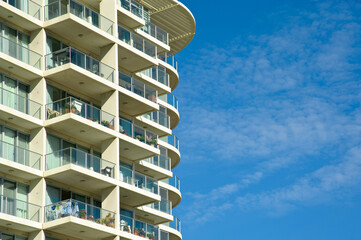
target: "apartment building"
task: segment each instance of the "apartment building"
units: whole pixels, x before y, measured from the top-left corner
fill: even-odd
[[[181,202],[180,181],[172,171],[180,162],[179,140],[172,130],[179,124],[178,99],[171,93],[179,82],[178,65],[175,55],[189,44],[195,33],[195,21],[192,14],[182,2],[171,0],[2,0],[0,6],[0,240],[66,240],[89,239],[182,240],[180,220],[171,212]]]

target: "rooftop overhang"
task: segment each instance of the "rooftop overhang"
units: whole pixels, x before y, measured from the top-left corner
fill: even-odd
[[[151,22],[169,33],[169,44],[171,49],[171,53],[175,54],[179,52],[189,44],[193,38],[195,34],[196,26],[195,19],[193,15],[185,5],[178,1],[174,0],[137,0],[151,11]]]

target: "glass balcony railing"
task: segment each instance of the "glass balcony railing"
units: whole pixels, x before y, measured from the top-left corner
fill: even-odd
[[[113,29],[114,23],[109,19],[92,10],[77,2],[73,0],[66,0],[60,0],[56,1],[53,1],[49,4],[45,6],[45,20],[47,21],[65,14],[70,13],[87,22],[109,34],[113,36]]]
[[[178,64],[176,59],[174,55],[172,55],[169,53],[165,53],[158,55],[158,59],[162,60],[163,62],[167,63],[173,67],[177,70],[178,70]]]
[[[145,143],[156,148],[158,148],[158,135],[155,134],[145,129],[134,124],[130,121],[123,118],[119,118],[119,127],[120,125],[119,132],[123,134],[138,140],[141,142]]]
[[[173,134],[168,136],[158,138],[163,141],[168,143],[169,144],[173,146],[179,150],[179,140],[177,136]]]
[[[65,64],[70,63],[74,64],[84,69],[105,79],[109,81],[114,82],[114,69],[107,65],[71,47],[68,47],[52,53],[46,55],[45,58],[46,70],[48,70]]]
[[[172,214],[172,202],[168,200],[164,199],[163,199],[159,202],[157,202],[146,205],[151,208],[168,214]]]
[[[144,39],[138,35],[132,32],[131,32],[120,26],[118,26],[118,38],[122,41],[126,43],[144,53],[151,57],[156,58],[157,54],[157,50],[156,45],[155,45],[149,41]]]
[[[168,45],[168,41],[169,37],[167,32],[159,27],[150,22],[147,22],[145,26],[141,27],[140,30],[141,30],[153,37],[164,43]]]
[[[0,157],[4,159],[18,163],[27,166],[31,167],[35,169],[40,170],[41,159],[42,155],[20,147],[12,144],[7,143],[3,141],[0,141]]]
[[[40,222],[41,207],[31,203],[17,199],[10,198],[3,195],[0,195],[0,212],[6,214],[15,216],[21,218],[38,222]]]
[[[4,54],[8,55],[36,68],[41,70],[41,60],[42,56],[39,54],[31,50],[26,47],[21,45],[6,38],[2,36],[0,36],[0,52],[4,53]]]
[[[169,86],[169,75],[170,74],[166,73],[166,68],[160,65],[158,65],[158,66],[141,71],[141,73],[163,84],[167,86]]]
[[[174,218],[175,219],[171,222],[169,224],[170,227],[178,231],[179,232],[181,232],[181,223],[180,219],[175,216],[173,216]]]
[[[176,97],[171,93],[170,93],[166,95],[159,96],[159,99],[165,102],[166,102],[178,110],[178,101]]]
[[[143,116],[143,117],[148,119],[165,127],[168,128],[170,127],[170,117],[166,114],[162,112],[158,111],[154,112],[148,113],[144,115]]]
[[[149,15],[149,10],[137,2],[133,0],[119,0],[118,3],[122,8],[130,12],[140,18],[144,19],[148,19],[150,14]]]
[[[166,183],[178,189],[179,191],[180,189],[180,179],[174,174],[173,173],[173,177],[166,179],[161,180],[161,181]]]
[[[41,104],[38,103],[27,98],[2,88],[0,88],[0,104],[4,105],[11,108],[39,119],[41,119]]]
[[[68,97],[51,103],[46,104],[46,113],[47,111],[46,119],[50,119],[61,115],[69,113],[73,113],[94,122],[111,129],[114,129],[114,116],[111,114],[101,110],[82,101],[72,97]]]
[[[83,219],[90,221],[110,227],[115,228],[115,213],[92,205],[71,199],[69,199],[46,206],[45,207],[45,222],[48,222],[66,217],[71,216]]]
[[[157,180],[155,180],[142,174],[136,172],[126,167],[120,166],[120,171],[119,180],[126,183],[137,187],[141,189],[146,190],[153,193],[158,194],[158,184]]]
[[[74,164],[109,177],[114,178],[114,174],[115,164],[85,152],[78,149],[70,148],[72,147],[61,150],[45,155],[46,165],[46,170],[53,169],[62,166],[70,164]]]
[[[159,155],[151,158],[144,159],[143,161],[145,161],[157,166],[161,167],[162,168],[170,171],[171,170],[170,165],[171,167],[171,159],[168,157],[163,155]]]
[[[37,19],[40,20],[41,5],[38,4],[30,0],[2,0],[5,2],[20,10]]]
[[[150,240],[160,240],[159,237],[159,228],[155,226],[123,215],[120,215],[120,230],[123,231],[134,234],[134,235],[149,239]]]
[[[120,86],[136,94],[153,102],[156,102],[156,99],[158,95],[157,90],[130,76],[121,72],[119,72],[119,86]]]

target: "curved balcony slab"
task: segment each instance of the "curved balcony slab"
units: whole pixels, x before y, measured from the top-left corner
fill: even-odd
[[[113,130],[92,121],[84,118],[76,114],[72,113],[66,113],[66,114],[55,117],[51,119],[45,121],[44,126],[48,128],[54,129],[54,130],[73,137],[77,139],[82,140],[94,145],[100,145],[104,141],[113,138],[117,138],[117,133]]]
[[[182,3],[178,1],[174,0],[147,0],[147,4],[145,6],[150,8],[151,12],[151,18],[153,23],[163,29],[169,33],[169,44],[171,48],[171,53],[176,53],[180,51],[184,48],[190,43],[193,38],[195,34],[196,25],[195,20],[193,15],[186,6]]]
[[[9,4],[4,1],[0,1],[0,17],[4,19],[29,31],[33,31],[37,29],[42,29],[41,12],[41,6],[31,1],[29,1],[29,12],[26,12],[19,9]]]
[[[182,196],[180,190],[173,186],[169,184],[162,181],[159,181],[159,186],[168,190],[168,197],[171,202],[172,202],[172,206],[173,208],[177,206],[181,202]]]
[[[172,169],[174,168],[179,164],[181,156],[180,152],[177,148],[166,142],[161,140],[159,140],[158,143],[159,145],[164,147],[168,149],[168,157],[172,158],[171,159],[171,165]]]
[[[173,175],[171,171],[163,168],[144,160],[140,160],[135,166],[135,169],[137,172],[141,172],[150,176],[158,180],[172,177]]]
[[[147,220],[147,221],[157,225],[163,223],[168,222],[173,220],[173,216],[171,214],[165,213],[161,211],[154,209],[148,206],[140,206],[135,209],[135,214],[137,218],[143,218]]]
[[[172,227],[161,224],[160,226],[159,224],[159,229],[165,231],[169,233],[169,240],[182,240],[182,234],[180,232],[173,228]]]

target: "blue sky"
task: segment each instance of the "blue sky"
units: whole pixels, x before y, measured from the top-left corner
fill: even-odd
[[[297,240],[295,239],[361,240],[361,117],[361,3],[357,1],[275,1],[263,0],[222,2],[210,0],[206,1],[184,1],[196,18],[197,30],[195,38],[187,48],[177,55],[181,79],[175,93],[179,100],[181,115],[181,122],[174,132],[180,137],[182,158],[181,163],[174,171],[180,177],[183,197],[182,202],[173,212],[182,220],[183,238],[189,240],[242,239],[246,240],[269,239]]]

